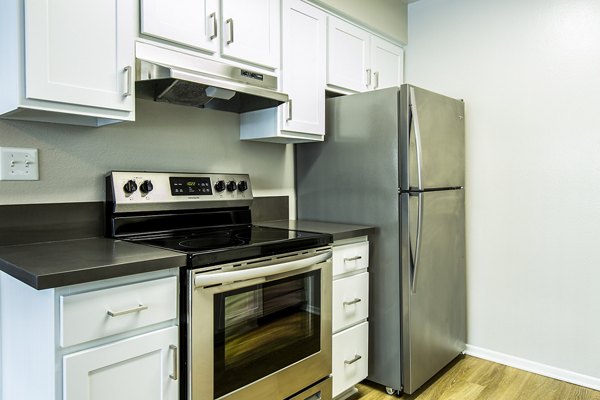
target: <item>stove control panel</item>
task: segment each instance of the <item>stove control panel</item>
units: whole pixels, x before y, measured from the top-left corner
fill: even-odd
[[[249,175],[245,174],[182,173],[113,171],[106,176],[107,190],[107,200],[114,204],[115,212],[121,212],[192,209],[245,206],[250,205],[253,198]]]

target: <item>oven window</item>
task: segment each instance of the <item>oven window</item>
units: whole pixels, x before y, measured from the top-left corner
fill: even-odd
[[[320,351],[321,324],[320,311],[320,298],[321,284],[320,269],[306,273],[264,284],[256,285],[215,295],[214,369],[214,398],[220,397]]]

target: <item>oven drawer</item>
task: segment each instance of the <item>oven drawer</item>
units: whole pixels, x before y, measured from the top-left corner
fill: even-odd
[[[367,268],[369,261],[369,241],[356,243],[334,247],[333,254],[333,276],[339,275]]]
[[[333,386],[333,397],[335,397],[349,388],[366,378],[368,374],[368,321],[348,329],[334,335],[332,341],[332,364]]]
[[[369,306],[369,273],[366,272],[340,279],[333,281],[332,320],[332,331],[336,332],[342,329],[367,319]]]
[[[169,277],[160,279],[71,295],[60,296],[60,346],[66,347],[96,339],[170,320],[177,318],[177,277]]]

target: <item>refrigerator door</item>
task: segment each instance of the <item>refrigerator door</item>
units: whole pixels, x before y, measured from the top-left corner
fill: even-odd
[[[400,165],[400,186],[403,191],[464,186],[464,103],[460,100],[451,98],[409,85],[402,85],[400,99],[400,155],[402,160],[409,160]]]
[[[404,193],[400,195],[401,218],[401,238],[402,310],[402,377],[404,392],[411,394],[433,376],[464,350],[466,335],[466,279],[465,256],[464,205],[464,189],[435,191],[420,193]]]

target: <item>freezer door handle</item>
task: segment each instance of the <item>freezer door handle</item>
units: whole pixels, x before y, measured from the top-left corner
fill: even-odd
[[[423,192],[419,192],[410,194],[417,197],[417,220],[416,235],[415,248],[413,252],[412,246],[410,247],[411,267],[411,289],[412,293],[416,293],[417,285],[417,281],[419,262],[420,255],[421,249],[421,243],[423,223]],[[409,239],[409,244],[412,243]]]
[[[423,190],[422,177],[422,159],[421,142],[420,129],[416,99],[414,88],[410,86],[409,93],[409,97],[410,109],[414,128],[414,132],[416,153],[417,175],[417,190]]]

